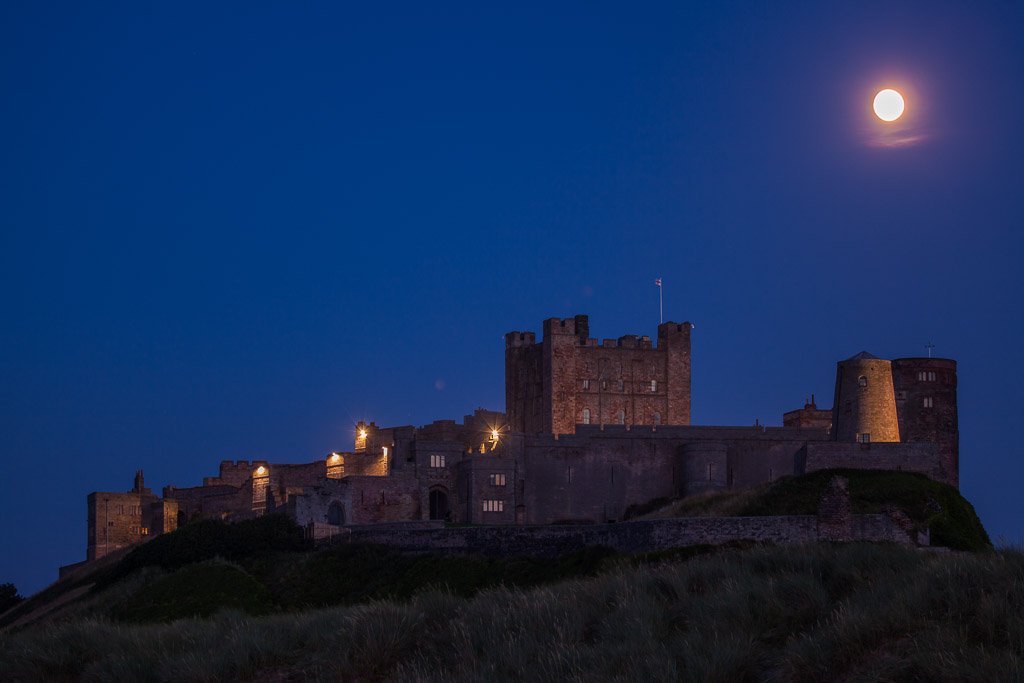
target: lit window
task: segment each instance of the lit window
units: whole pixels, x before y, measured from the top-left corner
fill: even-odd
[[[591,424],[591,413],[589,409],[583,409],[583,424],[587,424],[587,425]]]
[[[506,475],[504,474],[493,473],[489,475],[490,485],[495,486],[506,486]]]
[[[617,387],[619,392],[622,392],[624,389],[624,384],[623,380],[618,380]]]
[[[650,388],[652,393],[656,392],[657,390],[657,381],[655,380],[651,380]]]
[[[869,433],[863,433],[857,435],[857,441],[860,443],[870,443],[870,437]]]
[[[620,409],[617,413],[617,424],[622,425],[624,424],[625,417],[624,415],[624,411]]]
[[[858,380],[859,384],[859,386],[863,387],[867,386],[867,378],[864,376],[860,376]]]
[[[482,500],[483,512],[503,512],[503,500],[486,499]]]
[[[654,414],[654,418],[653,421],[655,426],[657,426],[661,425],[661,413],[656,411]]]
[[[924,397],[923,400],[923,407],[926,408],[931,408],[934,406],[933,397]]]
[[[441,468],[445,467],[445,455],[430,455],[430,468]]]

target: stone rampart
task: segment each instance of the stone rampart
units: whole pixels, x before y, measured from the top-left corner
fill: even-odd
[[[817,470],[839,468],[891,470],[922,473],[933,479],[942,481],[942,471],[938,444],[925,442],[909,443],[852,443],[820,442],[806,444],[806,459],[803,470],[809,473]]]
[[[375,529],[368,525],[352,528],[347,536],[350,541],[387,545],[405,552],[447,552],[480,554],[498,556],[526,555],[544,557],[556,557],[586,546],[605,546],[621,552],[644,552],[701,544],[717,545],[738,540],[750,540],[780,544],[796,544],[814,542],[821,538],[817,515],[777,517],[685,518],[623,522],[614,524],[480,527],[455,527],[439,529],[407,529],[387,528]],[[852,515],[851,540],[888,541],[912,546],[914,541],[889,515]]]

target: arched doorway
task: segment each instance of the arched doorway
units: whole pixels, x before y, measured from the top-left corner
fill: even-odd
[[[345,524],[345,513],[343,505],[337,502],[333,502],[330,506],[328,512],[328,524],[339,526]]]
[[[444,520],[448,518],[449,507],[448,506],[448,495],[446,489],[438,487],[430,491],[429,496],[429,518],[433,520]]]

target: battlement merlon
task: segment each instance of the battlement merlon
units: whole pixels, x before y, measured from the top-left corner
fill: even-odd
[[[517,331],[513,331],[505,334],[505,340],[506,348],[521,347],[527,347],[535,345],[536,341],[536,333],[528,331],[523,332]]]

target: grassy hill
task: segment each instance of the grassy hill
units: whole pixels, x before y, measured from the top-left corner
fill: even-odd
[[[890,545],[822,544],[802,547],[758,547],[722,550],[681,561],[641,562],[614,561],[596,576],[572,579],[526,589],[493,586],[466,598],[438,590],[424,590],[407,598],[254,616],[223,608],[211,617],[135,626],[101,616],[69,615],[32,628],[0,634],[0,657],[5,681],[303,680],[406,681],[536,680],[855,681],[995,681],[1024,679],[1024,553],[1005,550],[973,554],[927,553]]]
[[[605,548],[584,548],[558,559],[404,555],[380,546],[343,545],[317,550],[303,540],[301,530],[285,517],[269,516],[231,526],[207,519],[95,563],[0,615],[0,665],[3,680],[592,680],[595,671],[608,680],[711,680],[1019,680],[1024,674],[1024,556],[1017,550],[994,551],[970,504],[954,489],[915,475],[848,471],[855,512],[869,512],[894,504],[937,536],[974,553],[923,552],[884,544],[815,545],[777,548],[748,542],[624,556]],[[834,473],[815,473],[742,492],[651,504],[657,516],[724,514],[814,514],[821,490]]]

